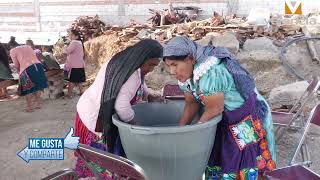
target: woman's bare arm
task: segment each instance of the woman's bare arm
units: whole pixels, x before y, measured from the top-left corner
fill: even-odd
[[[192,120],[198,112],[199,110],[199,104],[196,100],[191,94],[187,93],[185,93],[185,103],[183,115],[181,119],[180,120],[179,125],[183,126],[184,125],[190,124]]]
[[[220,114],[224,111],[224,93],[218,93],[213,95],[207,96],[205,96],[204,99],[205,107],[205,111],[202,115],[199,121],[199,123],[203,123],[208,121],[216,116]]]

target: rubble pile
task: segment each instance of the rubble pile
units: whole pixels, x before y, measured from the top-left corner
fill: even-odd
[[[120,44],[133,44],[142,39],[149,38],[157,40],[161,42],[165,43],[173,37],[178,36],[187,36],[193,40],[199,40],[205,37],[206,35],[214,33],[223,34],[224,32],[231,31],[235,33],[240,43],[240,48],[247,39],[252,39],[260,37],[267,37],[275,41],[277,45],[281,46],[281,43],[283,43],[287,37],[292,36],[302,35],[300,26],[294,25],[282,25],[272,24],[267,27],[262,26],[258,26],[247,24],[243,18],[231,17],[228,19],[224,18],[217,14],[213,17],[205,20],[198,21],[194,21],[186,23],[175,24],[158,26],[154,26],[151,24],[145,24],[145,25],[134,23],[128,26],[124,27],[117,26],[113,26],[103,34],[117,34],[118,38],[117,43]],[[229,22],[234,22],[231,24],[227,23]]]
[[[218,12],[214,12],[213,16],[210,18],[202,20],[193,20],[190,22],[175,23],[166,25],[158,25],[154,23],[139,24],[138,22],[132,21],[126,26],[113,25],[103,28],[104,30],[99,37],[91,39],[84,44],[86,52],[86,74],[91,76],[87,79],[94,79],[96,72],[104,62],[108,61],[113,55],[127,47],[136,43],[142,39],[148,38],[157,40],[164,44],[169,41],[172,37],[179,36],[186,36],[204,45],[210,44],[227,47],[232,53],[237,54],[239,48],[243,49],[249,45],[244,43],[249,39],[265,38],[269,39],[270,43],[280,46],[284,43],[287,37],[296,36],[302,34],[300,26],[292,24],[283,24],[273,20],[280,17],[273,16],[267,21],[271,22],[264,25],[248,21],[248,18],[238,17],[236,15],[224,16],[220,15]],[[271,52],[277,56],[278,56],[277,52]],[[249,51],[245,54],[252,53],[252,51]],[[270,58],[274,60],[279,58]],[[164,82],[166,80],[160,80]]]
[[[201,9],[194,7],[173,8],[169,4],[169,9],[161,11],[149,9],[152,16],[149,23],[141,24],[132,20],[129,24],[124,26],[114,25],[105,25],[99,21],[97,16],[86,21],[93,23],[84,23],[85,19],[78,18],[76,23],[72,26],[79,28],[85,36],[87,40],[84,44],[86,53],[86,73],[89,84],[93,81],[97,72],[103,63],[109,60],[113,55],[127,47],[136,43],[142,39],[153,39],[157,40],[163,44],[167,43],[170,39],[176,36],[187,36],[191,39],[203,45],[211,44],[215,46],[222,46],[227,48],[238,57],[239,61],[255,76],[262,71],[266,73],[257,79],[259,90],[268,96],[271,89],[270,83],[272,83],[273,79],[267,82],[263,80],[267,74],[275,74],[281,72],[284,79],[287,75],[281,66],[279,58],[279,49],[288,38],[304,35],[303,28],[300,23],[291,23],[297,21],[297,17],[288,17],[280,15],[273,15],[268,11],[255,10],[250,17],[239,17],[235,14],[227,16],[214,12],[211,18],[200,20],[196,20]],[[169,75],[165,74],[163,65],[159,65],[155,71],[149,75],[146,79],[151,87],[158,90],[162,88],[165,83],[172,82]],[[294,79],[288,78],[289,79],[276,85],[280,85],[292,82]],[[63,58],[63,54],[59,51],[54,51],[58,54]]]
[[[149,20],[152,23],[140,24],[132,20],[130,24],[125,26],[111,25],[107,25],[100,20],[98,16],[92,17],[86,16],[82,16],[76,19],[70,29],[76,29],[81,31],[85,41],[95,37],[112,34],[118,37],[114,45],[127,47],[126,46],[134,44],[142,39],[149,38],[165,43],[173,37],[178,36],[187,36],[193,40],[201,40],[206,36],[212,34],[218,35],[230,31],[235,34],[241,48],[246,40],[261,37],[267,37],[274,41],[275,45],[282,46],[287,37],[303,35],[300,24],[291,23],[294,17],[286,17],[278,15],[271,15],[270,12],[258,9],[253,10],[248,17],[238,17],[234,14],[229,16],[224,16],[214,11],[212,17],[204,20],[196,20],[201,9],[197,7],[185,6],[187,7],[173,7],[171,3],[169,3],[169,9],[157,10],[149,9],[152,16]]]
[[[64,43],[63,38],[60,38],[56,43],[54,46],[53,50],[53,54],[55,58],[56,58],[59,63],[60,64],[64,64],[66,60],[66,54],[64,54],[64,48],[65,44]]]

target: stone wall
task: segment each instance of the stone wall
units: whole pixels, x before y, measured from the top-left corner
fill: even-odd
[[[63,91],[64,85],[64,79],[63,72],[61,71],[55,71],[48,75],[48,72],[46,72],[47,76],[48,85],[49,87],[44,90],[44,93],[42,93],[42,99],[55,99],[60,97],[64,95]]]

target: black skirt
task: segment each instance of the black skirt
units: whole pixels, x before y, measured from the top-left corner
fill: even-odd
[[[66,79],[70,82],[77,83],[81,83],[86,81],[85,72],[84,68],[72,68],[68,79]]]

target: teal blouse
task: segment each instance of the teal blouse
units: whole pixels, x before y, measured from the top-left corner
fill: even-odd
[[[192,90],[194,96],[200,103],[200,98],[199,94],[206,96],[212,95],[216,93],[223,92],[224,94],[224,105],[226,110],[231,111],[240,107],[244,102],[244,100],[240,94],[237,90],[232,76],[228,71],[225,64],[220,62],[220,60],[218,60],[216,65],[212,65],[200,78],[198,81],[194,82],[193,80],[189,80],[184,83],[179,83],[181,89],[185,92],[191,92],[188,87]],[[200,68],[200,64],[195,64],[194,69]]]
[[[179,82],[179,86],[184,92],[193,94],[193,95],[200,104],[201,100],[201,96],[207,96],[212,95],[216,93],[223,92],[224,94],[224,108],[228,111],[232,111],[242,106],[245,101],[237,90],[235,84],[232,74],[230,74],[224,62],[212,56],[208,58],[213,58],[213,60],[208,63],[198,63],[194,65],[193,78],[188,80],[185,82]],[[264,120],[263,126],[267,133],[266,138],[268,142],[268,148],[272,154],[272,158],[275,162],[276,160],[275,142],[274,137],[272,119],[270,108],[268,106],[268,111]],[[261,101],[266,101],[258,92],[256,88],[255,90],[257,95],[257,99]]]

